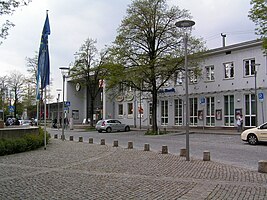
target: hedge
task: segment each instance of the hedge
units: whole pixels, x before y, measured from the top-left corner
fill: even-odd
[[[2,139],[0,139],[0,156],[11,154],[28,151],[36,149],[42,146],[44,146],[44,133],[43,129],[39,128],[39,133],[38,135],[34,134],[28,134],[20,138]],[[48,143],[50,138],[50,136],[47,132],[46,134],[46,143]]]

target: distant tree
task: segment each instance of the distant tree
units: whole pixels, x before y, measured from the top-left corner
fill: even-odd
[[[183,31],[176,27],[175,23],[180,20],[192,18],[187,10],[181,10],[175,6],[169,8],[165,0],[134,0],[127,10],[127,15],[123,20],[118,30],[118,34],[111,51],[115,65],[108,66],[107,86],[113,88],[119,85],[123,85],[128,86],[137,90],[145,92],[151,95],[152,103],[152,129],[154,133],[158,130],[157,122],[157,108],[158,92],[163,85],[172,78],[179,70],[183,70],[184,62],[184,58]],[[188,49],[188,53],[193,54],[204,49],[202,41],[189,36]]]
[[[31,1],[31,0],[26,1],[24,0],[3,0],[5,1],[0,1],[0,16],[8,15],[12,15],[18,7],[24,6],[28,5]],[[6,39],[7,35],[8,37],[8,32],[11,27],[15,26],[11,21],[7,20],[1,25],[0,30],[0,46],[2,43],[1,39]]]
[[[267,49],[267,1],[265,0],[251,0],[250,3],[253,6],[249,12],[249,17],[256,25],[256,34],[261,35],[261,36],[263,40],[263,46],[266,51]]]
[[[21,113],[17,113],[18,110],[24,110],[20,108],[18,108],[19,102],[21,99],[24,93],[25,79],[24,75],[17,71],[13,71],[8,77],[8,86],[10,90],[14,95],[14,116],[16,116],[18,114],[22,114],[22,111]]]
[[[70,76],[72,80],[79,83],[86,88],[86,98],[87,96],[86,102],[87,106],[86,107],[86,120],[90,118],[90,125],[93,126],[93,118],[95,107],[96,99],[102,89],[99,85],[99,81],[101,80],[102,72],[101,67],[104,61],[105,53],[99,53],[95,45],[97,41],[90,38],[87,38],[80,48],[78,52],[75,53],[76,57],[73,66],[70,71]]]

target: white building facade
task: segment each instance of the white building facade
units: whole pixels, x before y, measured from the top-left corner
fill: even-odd
[[[232,128],[236,126],[236,115],[243,115],[244,127],[252,127],[267,121],[267,111],[266,107],[267,89],[267,58],[262,48],[262,40],[250,41],[207,51],[204,60],[199,66],[203,74],[197,77],[190,76],[189,85],[189,115],[191,127],[219,127]],[[123,122],[135,127],[145,127],[149,128],[151,124],[152,103],[151,96],[137,91],[126,91],[119,95],[112,95],[112,99],[106,92],[104,87],[101,97],[101,118],[114,118],[119,119]],[[161,89],[158,95],[157,110],[157,122],[159,127],[164,127],[169,128],[185,126],[185,86],[183,76],[178,76],[177,80],[171,80]],[[75,122],[81,122],[85,117],[85,92],[82,90],[77,91],[74,85],[68,82],[67,91],[67,99],[72,102],[70,108],[70,112],[78,113]]]

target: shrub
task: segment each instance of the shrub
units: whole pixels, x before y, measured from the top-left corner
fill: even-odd
[[[17,153],[27,151],[33,150],[38,148],[42,146],[44,146],[44,133],[43,129],[40,128],[39,130],[39,134],[28,134],[20,138],[4,139],[0,139],[0,156]],[[48,143],[50,138],[50,135],[46,133],[46,143]]]

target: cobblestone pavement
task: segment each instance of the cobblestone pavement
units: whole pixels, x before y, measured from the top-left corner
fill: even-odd
[[[170,154],[163,154],[155,152],[132,149],[127,149],[120,147],[114,147],[106,145],[94,144],[66,141],[52,139],[46,150],[41,149],[34,151],[0,157],[0,199],[94,199],[197,199],[267,199],[267,174],[262,174],[257,172],[231,166],[210,161],[197,160],[185,161],[185,158]]]

